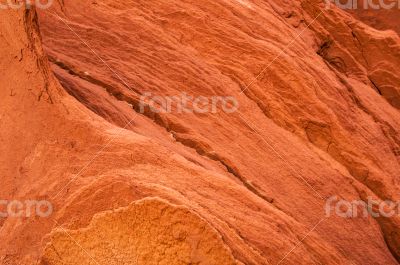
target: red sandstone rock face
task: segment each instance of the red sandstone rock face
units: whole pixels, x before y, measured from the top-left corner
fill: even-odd
[[[9,200],[46,199],[54,205],[54,213],[47,218],[4,218],[1,222],[0,262],[4,264],[398,264],[400,259],[399,216],[388,218],[326,216],[325,207],[327,198],[334,196],[348,200],[399,200],[400,152],[400,79],[397,68],[400,63],[400,39],[394,32],[374,30],[337,8],[325,9],[323,1],[136,1],[73,1],[55,3],[51,9],[39,11],[39,20],[34,10],[2,10],[0,23],[1,115],[0,171],[3,177],[0,197]],[[141,99],[148,92],[160,96],[177,96],[184,92],[194,97],[231,96],[238,101],[238,110],[232,113],[221,111],[202,113],[155,113],[148,107],[142,108]]]
[[[349,10],[352,14],[365,23],[380,30],[394,30],[398,33],[400,33],[400,19],[399,15],[400,9],[400,1],[385,1],[373,0],[365,3],[365,0],[357,0],[357,8]]]

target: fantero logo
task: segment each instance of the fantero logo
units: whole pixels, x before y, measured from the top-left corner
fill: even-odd
[[[18,218],[41,217],[49,217],[53,212],[53,208],[52,204],[48,201],[44,200],[36,201],[38,200],[27,200],[23,201],[17,200],[0,200],[0,218],[7,218],[11,217]]]
[[[383,9],[389,10],[390,9],[396,9],[394,8],[400,9],[400,0],[324,0],[325,2],[325,6],[327,9],[331,8],[332,3],[333,4],[339,8],[342,9],[348,10],[363,9],[367,10],[368,9],[376,10]]]
[[[34,6],[39,9],[47,9],[51,7],[53,3],[54,0],[0,0],[0,10],[13,9],[23,9],[21,8],[29,9],[33,6]]]
[[[146,92],[140,97],[139,109],[140,113],[144,113],[148,110],[155,113],[170,113],[174,112],[179,113],[217,113],[219,110],[229,114],[237,111],[239,104],[238,100],[232,96],[214,96],[210,97],[200,96],[196,97],[183,93],[173,96],[168,96],[154,95],[150,92]]]

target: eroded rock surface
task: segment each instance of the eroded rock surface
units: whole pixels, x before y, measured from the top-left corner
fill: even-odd
[[[54,264],[165,264],[200,264],[231,265],[238,264],[222,240],[221,236],[204,220],[187,209],[175,206],[158,199],[146,199],[134,203],[124,208],[96,215],[88,228],[73,231],[59,230],[52,233],[51,240],[46,249],[41,264],[47,265]],[[81,249],[88,249],[92,250],[89,255]],[[95,262],[91,257],[96,257]]]
[[[345,11],[337,8],[325,9],[323,1],[207,1],[57,1],[49,10],[1,10],[0,29],[0,88],[0,171],[3,177],[0,195],[6,199],[46,199],[54,205],[54,213],[48,218],[3,218],[0,222],[0,263],[6,264],[155,264],[162,261],[168,264],[333,264],[398,264],[400,259],[399,218],[344,218],[337,216],[325,217],[326,198],[334,196],[348,200],[399,200],[400,153],[399,76],[396,70],[400,62],[400,39],[394,31],[378,31],[356,20]],[[155,113],[148,109],[140,112],[140,99],[147,91],[159,96],[176,96],[184,92],[193,96],[234,96],[239,104],[238,111],[231,113]],[[174,219],[189,236],[195,236],[198,248],[172,237]],[[155,256],[146,255],[156,246]],[[159,242],[172,239],[167,247]],[[85,250],[80,249],[73,241],[79,241]],[[149,222],[154,230],[144,231]],[[163,202],[146,199],[160,197]],[[140,216],[139,222],[128,221]],[[132,248],[145,249],[136,253]]]

